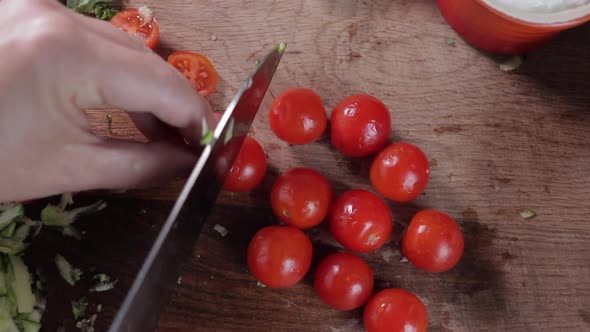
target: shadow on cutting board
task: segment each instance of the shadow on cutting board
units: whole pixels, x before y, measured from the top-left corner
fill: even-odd
[[[590,48],[586,47],[590,42],[590,23],[583,26],[564,32],[544,47],[527,55],[526,60],[522,68],[522,73],[539,84],[543,88],[547,89],[547,93],[551,93],[567,99],[570,104],[579,103],[588,106],[590,102],[590,84],[588,80],[590,76]],[[579,108],[587,111],[587,106]]]

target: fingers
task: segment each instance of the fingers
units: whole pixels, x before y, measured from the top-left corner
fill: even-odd
[[[185,147],[166,142],[139,143],[113,140],[109,140],[95,145],[75,147],[68,152],[74,157],[88,162],[78,173],[80,177],[72,181],[79,188],[70,188],[75,191],[99,189],[126,189],[156,186],[175,177],[187,175],[194,166],[198,156]]]
[[[85,89],[78,94],[76,99],[79,107],[90,108],[104,104],[131,112],[149,112],[168,125],[188,131],[200,133],[201,123],[203,117],[212,126],[213,120],[211,108],[207,101],[195,91],[186,78],[170,65],[154,54],[144,53],[113,44],[108,47],[97,47],[94,53],[93,62],[88,64],[89,68],[84,86],[90,86],[92,91]]]

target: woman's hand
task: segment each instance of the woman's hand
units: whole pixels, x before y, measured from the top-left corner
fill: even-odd
[[[2,0],[0,4],[0,51],[2,58],[0,67],[0,201],[34,199],[64,192],[73,192],[94,189],[122,189],[152,184],[188,170],[196,162],[197,154],[177,139],[171,140],[169,132],[181,132],[189,141],[198,139],[203,117],[211,124],[213,120],[209,105],[191,86],[183,76],[135,38],[104,22],[75,13],[54,0]],[[152,139],[149,144],[99,138],[90,133],[84,109],[107,106],[129,111],[139,128]]]

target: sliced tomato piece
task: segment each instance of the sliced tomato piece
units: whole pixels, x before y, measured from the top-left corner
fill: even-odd
[[[203,96],[207,96],[213,93],[217,87],[218,75],[211,61],[205,56],[201,54],[185,51],[177,51],[168,56],[168,62],[180,71],[191,83],[196,90]]]
[[[145,20],[145,15],[142,16],[139,10],[135,8],[129,8],[121,11],[114,16],[110,22],[117,27],[125,31],[131,35],[139,38],[145,42],[147,46],[153,49],[158,42],[160,34],[159,26],[153,14],[148,23]]]

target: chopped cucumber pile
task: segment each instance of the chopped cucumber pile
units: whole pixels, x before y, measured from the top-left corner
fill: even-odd
[[[68,194],[63,194],[58,205],[47,205],[41,212],[41,221],[32,220],[25,215],[25,209],[22,204],[8,203],[0,204],[0,332],[36,332],[41,330],[41,321],[45,308],[45,301],[41,294],[43,287],[43,279],[39,272],[32,274],[23,260],[22,256],[33,238],[38,235],[43,227],[57,230],[65,236],[69,236],[80,239],[82,235],[73,225],[80,217],[100,211],[106,207],[106,203],[100,201],[90,205],[67,210],[68,205],[73,204],[72,196]],[[72,310],[76,325],[81,331],[92,332],[97,315],[93,314],[86,315],[87,300],[84,298],[72,303]],[[82,271],[69,263],[63,256],[58,254],[55,258],[55,264],[61,276],[69,285],[73,286],[81,279]],[[116,282],[111,282],[108,276],[101,274],[93,279],[98,281],[91,291],[105,291],[113,288]]]
[[[0,254],[0,331],[13,332],[35,332],[41,330],[41,319],[44,309],[44,301],[40,299],[40,295],[33,292],[31,275],[27,267],[20,256],[14,255]]]

